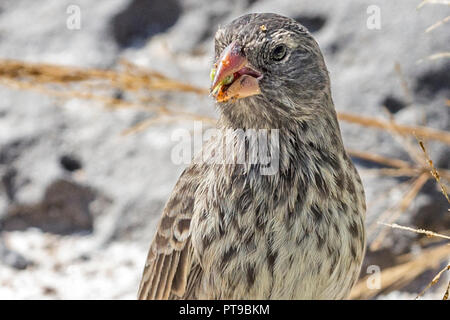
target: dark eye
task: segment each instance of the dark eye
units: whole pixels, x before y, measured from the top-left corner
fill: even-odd
[[[273,61],[280,61],[286,56],[287,52],[287,47],[284,45],[278,45],[272,50],[271,57]]]

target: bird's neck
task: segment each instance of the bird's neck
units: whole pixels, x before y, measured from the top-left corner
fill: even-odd
[[[279,146],[292,146],[295,152],[308,152],[308,148],[314,147],[333,154],[340,155],[344,153],[344,149],[339,126],[335,110],[330,91],[326,91],[320,96],[310,100],[304,100],[297,106],[279,106],[276,108],[265,107],[262,103],[255,100],[248,100],[245,106],[239,104],[240,100],[235,102],[238,104],[229,106],[235,114],[222,112],[218,125],[219,129],[247,130],[278,130],[279,140]],[[253,112],[244,112],[240,113],[235,111],[244,108]],[[292,155],[292,150],[285,150],[287,156]],[[266,108],[263,112],[258,113],[256,110],[260,110]],[[282,147],[279,152],[283,153]]]

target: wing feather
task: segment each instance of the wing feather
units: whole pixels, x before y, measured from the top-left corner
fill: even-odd
[[[157,286],[154,286],[157,288],[154,297],[155,299],[159,300],[163,299],[164,295],[164,291],[165,292],[167,288],[168,276],[171,270],[176,270],[176,264],[172,265],[172,261],[173,257],[180,253],[179,252],[175,252],[172,254],[168,255],[164,255],[162,261],[163,259],[162,267],[160,272],[159,281]]]
[[[190,222],[192,217],[195,201],[195,191],[198,185],[198,172],[194,164],[185,170],[178,181],[171,196],[164,209],[163,214],[159,222],[156,234],[151,245],[145,266],[138,294],[138,299],[170,299],[181,298],[185,295],[188,284],[190,270],[193,261],[192,250],[190,239]]]

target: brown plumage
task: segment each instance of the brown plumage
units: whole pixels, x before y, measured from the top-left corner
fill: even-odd
[[[318,45],[306,29],[292,19],[273,14],[249,14],[237,19],[216,32],[216,53],[212,89],[220,115],[218,126],[223,134],[211,138],[201,153],[181,175],[165,207],[147,259],[138,295],[140,299],[341,299],[346,298],[358,276],[365,248],[364,218],[365,212],[364,191],[358,174],[344,149],[331,95],[328,72]],[[242,132],[251,129],[267,129],[271,135],[278,129],[279,140],[271,143],[270,156],[277,155],[276,170],[269,174],[263,173],[264,164],[250,162],[251,142],[248,136],[244,138],[245,161],[224,164],[205,160],[215,157],[224,145],[236,147]]]

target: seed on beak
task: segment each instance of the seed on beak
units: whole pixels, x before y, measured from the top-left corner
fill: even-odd
[[[230,75],[228,75],[222,82],[223,85],[227,85],[233,82],[234,78],[234,75],[232,74]]]
[[[217,69],[216,68],[212,68],[210,73],[210,77],[211,81],[213,81],[215,77],[216,71]]]
[[[232,74],[227,76],[224,79],[218,83],[211,93],[212,95],[216,95],[223,86],[231,84],[234,80],[234,75]],[[211,77],[214,78],[216,70],[217,69],[212,69],[211,72]]]

